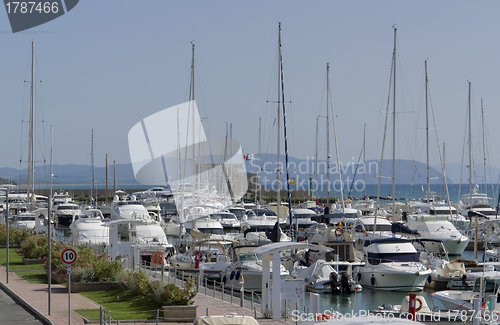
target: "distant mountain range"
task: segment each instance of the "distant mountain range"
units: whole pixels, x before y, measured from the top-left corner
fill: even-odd
[[[374,160],[370,160],[365,163],[350,162],[343,164],[338,169],[335,158],[330,160],[330,178],[331,182],[335,182],[338,178],[338,172],[340,171],[343,182],[349,182],[362,180],[369,184],[378,184],[380,168],[380,161]],[[426,164],[421,162],[410,160],[396,160],[396,184],[426,184],[427,180]],[[269,154],[262,154],[262,158],[258,154],[251,156],[251,160],[246,160],[247,172],[255,174],[262,168],[260,180],[269,179],[270,182],[277,178],[276,171],[278,166],[277,159],[277,155]],[[296,179],[299,181],[310,178],[315,179],[316,175],[316,163],[314,158],[302,159],[291,157],[289,159],[289,171],[291,180]],[[384,160],[382,168],[382,184],[392,184],[392,160]],[[429,167],[431,184],[441,184],[443,181],[442,173],[433,167]],[[317,169],[318,181],[326,180],[326,160],[319,160]],[[285,181],[286,177],[285,164],[285,157],[281,155],[279,164],[281,172],[281,180]],[[451,184],[453,180],[447,176],[447,182]]]
[[[85,165],[67,164],[69,165],[53,165],[53,186],[57,187],[79,185],[88,185],[90,189],[91,171],[91,166]],[[114,168],[108,165],[108,186],[112,188],[114,181],[114,175],[116,175],[116,182],[117,186],[140,186],[141,184],[136,181],[131,164],[116,164]],[[22,185],[27,183],[27,169],[20,170],[12,168],[0,168],[0,177]],[[38,185],[49,184],[50,165],[35,166],[35,183]],[[94,182],[96,187],[104,187],[106,182],[106,167],[94,167]]]
[[[337,168],[335,159],[331,158],[330,163],[330,178],[332,182],[338,179],[338,173],[340,169],[343,181],[353,182],[365,179],[367,184],[377,184],[380,165],[380,161],[372,160],[367,161],[365,166],[362,162],[356,169],[356,162],[346,163]],[[54,176],[53,181],[54,186],[90,185],[91,173],[91,167],[87,165],[68,164],[70,165],[53,165]],[[426,184],[426,163],[410,160],[396,160],[396,184]],[[270,182],[276,180],[277,156],[273,154],[262,154],[262,158],[258,154],[250,155],[251,159],[245,161],[248,174],[254,174],[262,170],[260,174],[261,183],[266,179]],[[315,162],[313,158],[300,159],[289,157],[290,178],[299,181],[308,181],[310,177],[315,180]],[[116,164],[114,173],[112,165],[108,167],[108,187],[113,186],[115,173],[117,186],[140,186],[141,184],[136,181],[131,164]],[[20,170],[13,168],[0,168],[0,177],[21,184],[25,184],[27,177],[27,169]],[[447,183],[451,184],[460,182],[460,163],[453,163],[446,166]],[[49,184],[50,165],[36,166],[35,180],[37,184]],[[383,160],[382,184],[392,184],[392,160]],[[106,177],[106,167],[94,167],[94,173],[95,187],[105,187]],[[441,184],[443,178],[440,166],[430,166],[430,174],[431,184]],[[326,160],[318,160],[318,179],[326,179]],[[286,181],[285,156],[280,157],[281,180]],[[496,184],[500,168],[492,167],[492,179],[487,182]],[[468,182],[468,172],[464,171],[462,175],[462,183]],[[479,165],[476,169],[476,175],[484,173]],[[484,183],[484,175],[475,181],[479,183]]]

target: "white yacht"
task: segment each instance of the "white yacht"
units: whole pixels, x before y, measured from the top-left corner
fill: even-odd
[[[71,232],[70,241],[74,246],[83,245],[97,246],[98,245],[108,245],[109,241],[109,228],[104,226],[104,222],[102,218],[98,217],[93,217],[89,215],[80,215],[75,218],[75,220],[71,223],[70,228]]]
[[[354,275],[363,287],[369,287],[377,290],[400,291],[419,291],[423,290],[426,279],[431,274],[431,270],[427,270],[419,260],[418,254],[415,248],[409,240],[397,238],[385,238],[366,242],[364,250],[366,254],[365,259],[365,265],[354,268]]]
[[[146,207],[133,196],[128,200],[124,197],[121,198],[116,194],[110,207],[111,211],[110,220],[139,220],[147,222],[152,220]],[[123,237],[128,237],[128,231],[129,225],[126,223],[120,223],[118,230],[119,234]]]
[[[224,229],[225,230],[229,231],[234,230],[239,230],[241,226],[241,222],[238,219],[235,214],[227,211],[221,211],[214,213],[210,214],[210,217],[220,222],[220,223]]]
[[[12,228],[18,229],[21,230],[28,230],[35,229],[36,223],[36,217],[35,213],[29,212],[23,212],[14,216],[12,224],[11,223]]]
[[[82,211],[78,205],[74,203],[70,202],[64,203],[59,203],[54,211],[54,220],[56,224],[56,229],[66,229],[70,228],[71,223],[74,222],[76,216],[81,215]]]
[[[419,233],[420,237],[412,236],[421,240],[429,239],[431,240],[425,243],[425,248],[430,252],[439,253],[441,248],[439,241],[443,243],[449,255],[461,255],[469,243],[469,238],[458,231],[452,223],[448,220],[448,216],[442,216],[419,213],[416,214],[408,215],[407,220],[407,227]]]

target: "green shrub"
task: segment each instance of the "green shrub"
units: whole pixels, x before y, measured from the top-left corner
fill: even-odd
[[[25,238],[27,236],[32,235],[35,233],[33,231],[29,230],[20,230],[9,227],[9,245],[15,246],[19,246]],[[6,225],[0,225],[0,245],[4,246],[7,244],[6,235],[7,235],[6,230]]]
[[[96,277],[93,268],[77,268],[77,269],[71,271],[71,280],[74,282],[86,282],[84,283],[92,282],[96,282]]]
[[[152,280],[142,271],[137,272],[129,271],[122,271],[119,277],[120,283],[124,288],[142,295],[164,306],[192,305],[194,301],[193,300],[196,295],[195,286],[195,279],[193,278],[185,281],[185,287],[181,288],[172,283],[166,284],[158,280]]]
[[[21,249],[17,252],[25,258],[30,259],[39,259],[46,258],[48,254],[48,240],[47,236],[31,234],[31,235],[25,237],[21,245]]]

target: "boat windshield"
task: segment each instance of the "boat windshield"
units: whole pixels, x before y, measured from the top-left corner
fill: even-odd
[[[368,262],[373,265],[377,265],[381,263],[404,262],[419,262],[418,253],[382,253],[384,254],[378,253],[368,253]]]
[[[258,255],[254,254],[240,254],[239,253],[238,258],[241,262],[252,261],[257,261],[261,259]]]
[[[241,219],[242,217],[246,215],[246,211],[243,209],[229,209],[229,211],[237,216],[237,218]]]

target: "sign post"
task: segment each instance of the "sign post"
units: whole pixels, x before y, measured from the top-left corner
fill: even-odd
[[[67,248],[62,252],[61,257],[63,262],[67,264],[68,284],[68,324],[70,325],[71,323],[71,276],[72,264],[76,261],[77,257],[76,251],[75,250],[71,248]]]

